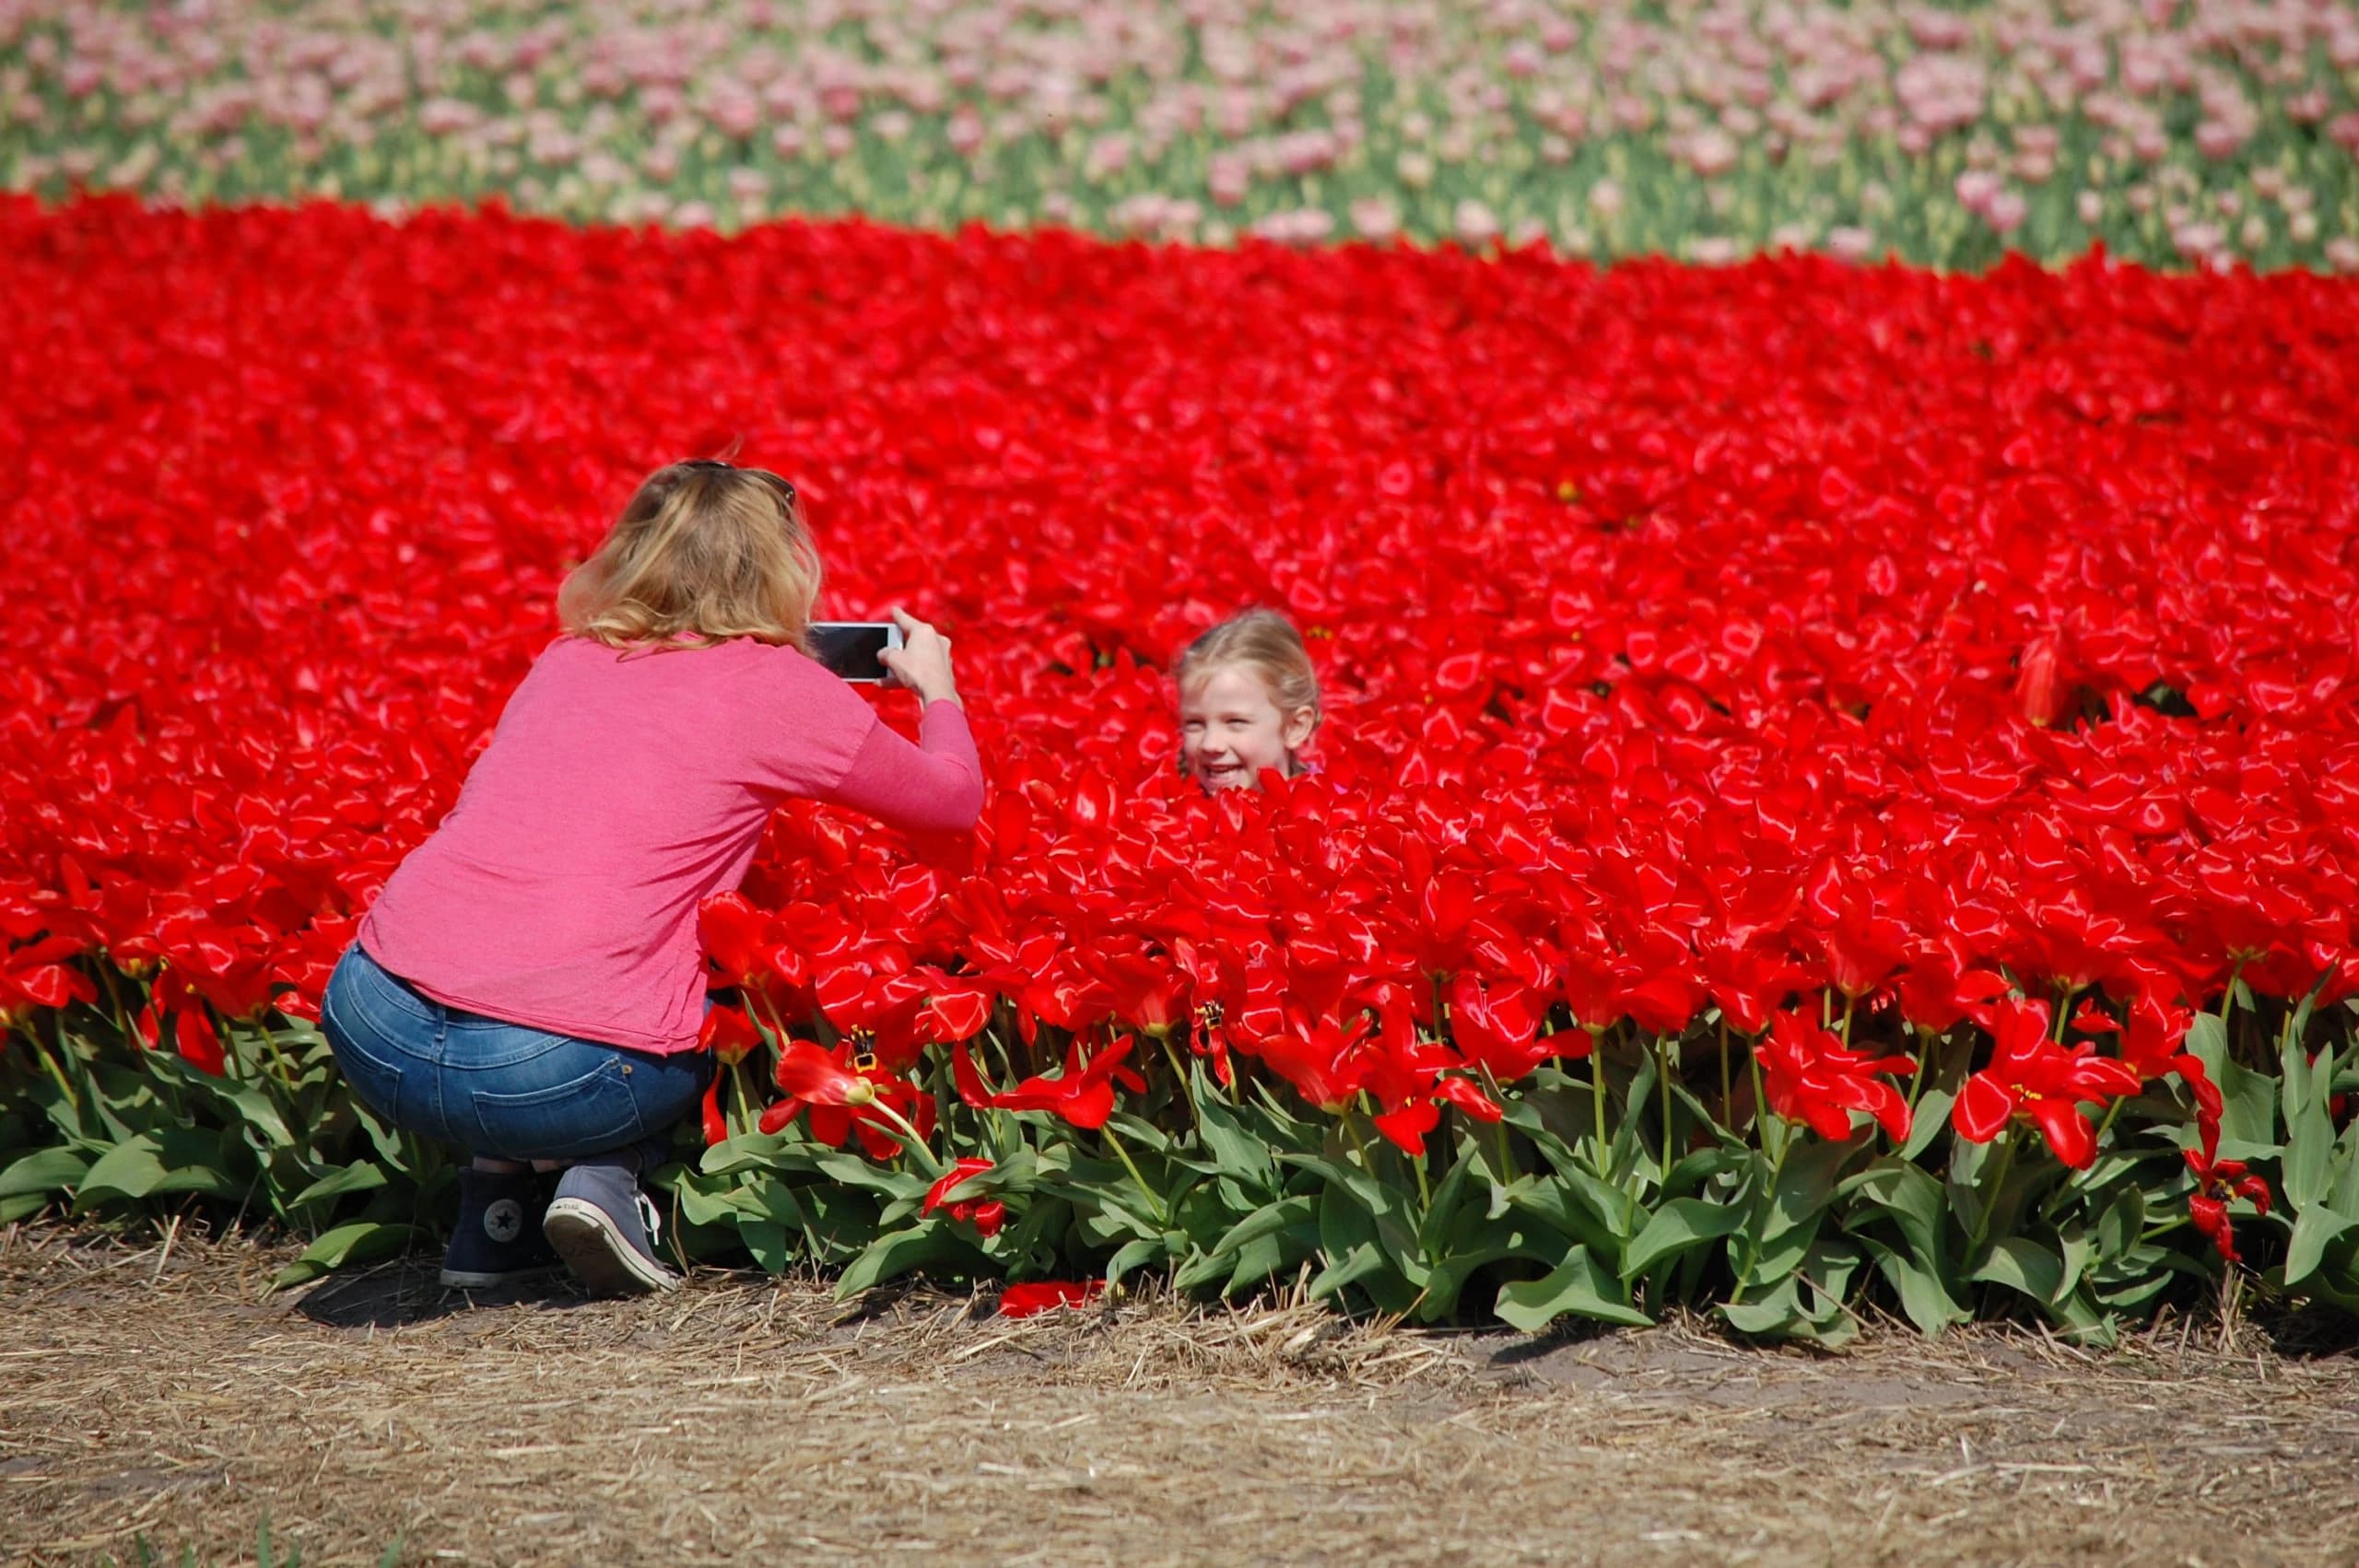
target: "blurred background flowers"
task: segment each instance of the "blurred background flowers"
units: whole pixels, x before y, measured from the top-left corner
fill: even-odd
[[[0,0],[0,186],[60,198],[76,188],[135,191],[161,205],[337,196],[398,213],[422,204],[489,200],[570,219],[732,228],[781,214],[849,214],[925,227],[1054,225],[1156,240],[1529,243],[1602,259],[1656,253],[1710,263],[1787,248],[1978,269],[2011,250],[2055,262],[2093,246],[2163,267],[2359,269],[2359,8],[2342,0],[2007,0],[1976,7],[1743,0],[1558,6],[1525,0],[299,0],[97,6],[81,0]]]

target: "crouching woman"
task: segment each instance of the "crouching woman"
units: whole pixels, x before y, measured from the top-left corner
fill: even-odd
[[[917,745],[883,725],[866,701],[804,651],[822,568],[792,486],[769,472],[708,461],[668,465],[642,483],[597,552],[565,581],[557,602],[565,633],[543,651],[512,696],[448,815],[392,875],[333,975],[323,1006],[323,1028],[355,1093],[394,1125],[471,1151],[442,1281],[458,1287],[495,1285],[569,1269],[595,1293],[635,1293],[678,1283],[658,1251],[657,1217],[638,1179],[698,1104],[712,1066],[698,1045],[705,990],[697,915],[706,896],[739,885],[773,807],[790,797],[830,802],[916,833],[968,829],[982,805],[982,774],[955,688],[946,638],[903,614],[904,647],[885,655],[889,679],[923,703]]]

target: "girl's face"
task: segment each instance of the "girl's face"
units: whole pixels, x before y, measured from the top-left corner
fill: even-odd
[[[1181,769],[1206,790],[1257,787],[1259,770],[1267,766],[1285,773],[1292,753],[1309,741],[1317,718],[1309,708],[1286,712],[1276,706],[1265,680],[1250,666],[1227,663],[1201,673],[1180,691]]]

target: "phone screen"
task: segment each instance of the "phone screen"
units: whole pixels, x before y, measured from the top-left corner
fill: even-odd
[[[892,623],[812,623],[808,628],[810,645],[818,662],[845,680],[856,682],[881,682],[887,674],[878,656],[884,649],[901,646],[898,626]]]

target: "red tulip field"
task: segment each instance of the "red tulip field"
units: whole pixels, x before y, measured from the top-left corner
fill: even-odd
[[[2359,1303],[2359,1132],[2347,1132],[2359,835],[2352,538],[2359,524],[2359,292],[2309,275],[2176,278],[2102,261],[1969,279],[1798,259],[1720,271],[1404,252],[1215,252],[783,224],[722,240],[452,215],[396,226],[334,206],[174,216],[99,203],[6,212],[14,577],[6,766],[12,1207],[104,1213],[197,1194],[272,1212],[322,1238],[289,1278],[405,1245],[438,1160],[355,1112],[304,1021],[374,888],[446,809],[511,685],[551,634],[550,591],[650,463],[734,441],[803,486],[845,613],[908,603],[957,631],[992,791],[972,842],[910,847],[816,806],[781,811],[748,884],[705,909],[723,1073],[669,1187],[693,1257],[839,1270],[847,1292],[906,1272],[984,1281],[1169,1276],[1185,1291],[1237,1294],[1302,1278],[1314,1299],[1417,1319],[1642,1322],[1679,1305],[1757,1336],[1846,1339],[1870,1302],[1929,1330],[1990,1312],[2099,1340],[2243,1267],[2289,1298]],[[1259,796],[1206,798],[1176,777],[1166,661],[1194,626],[1250,602],[1283,605],[1320,650],[1332,713],[1317,773]]]

